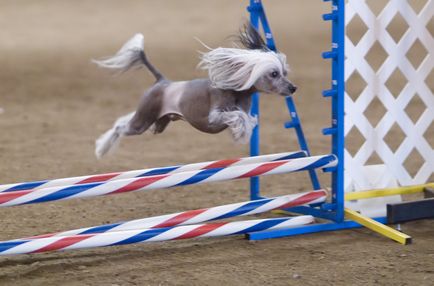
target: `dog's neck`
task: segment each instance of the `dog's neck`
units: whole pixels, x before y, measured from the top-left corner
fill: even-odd
[[[223,93],[228,94],[229,94],[232,96],[236,96],[234,97],[241,98],[250,97],[254,93],[259,91],[254,87],[252,87],[246,90],[237,91],[235,90],[228,90],[220,89]]]
[[[234,91],[234,93],[235,93],[239,96],[249,96],[258,91],[253,85],[252,87],[247,90],[238,91]]]

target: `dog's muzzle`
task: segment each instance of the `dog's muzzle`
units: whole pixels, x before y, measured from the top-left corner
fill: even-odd
[[[290,94],[294,94],[297,90],[297,87],[293,85],[289,85],[288,89]]]

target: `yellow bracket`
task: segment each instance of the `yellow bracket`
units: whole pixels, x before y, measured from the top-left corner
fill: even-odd
[[[404,194],[408,194],[422,192],[424,188],[429,187],[434,188],[434,183],[428,183],[426,184],[419,185],[404,187],[393,188],[383,189],[379,189],[366,191],[354,192],[346,193],[345,196],[345,200],[347,201],[352,200],[365,199],[370,198],[387,196]]]
[[[345,208],[344,212],[346,218],[354,221],[380,234],[398,242],[405,245],[410,244],[412,240],[411,237],[388,226],[378,222],[368,217],[366,217],[355,211]]]
[[[364,226],[369,229],[398,242],[404,245],[410,244],[412,240],[411,237],[388,226],[378,222],[368,217],[364,216],[357,212],[347,208],[344,209],[346,219],[352,220]],[[379,189],[366,191],[346,193],[345,198],[346,201],[363,199],[395,195],[418,193],[423,191],[426,187],[434,188],[434,183],[428,183],[426,184],[403,187],[383,189]],[[271,213],[278,214],[282,214],[286,215],[290,212],[283,210],[275,210]]]
[[[344,209],[346,219],[352,220],[367,228],[368,228],[380,234],[398,242],[402,244],[406,245],[411,243],[412,239],[411,237],[388,226],[378,222],[355,211],[346,208]],[[286,215],[291,214],[284,210],[273,210],[272,213],[277,214]]]

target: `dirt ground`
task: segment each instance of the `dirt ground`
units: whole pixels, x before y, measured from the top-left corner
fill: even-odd
[[[193,37],[198,37],[210,46],[231,45],[227,36],[235,33],[242,22],[249,17],[244,9],[248,1],[132,1],[58,1],[50,0],[30,1],[2,0],[0,4],[0,104],[0,182],[6,183],[171,165],[247,155],[247,146],[233,144],[227,131],[217,135],[202,134],[181,121],[172,124],[164,134],[153,136],[149,134],[125,139],[115,155],[100,161],[95,160],[94,139],[110,127],[115,118],[133,110],[143,90],[153,81],[145,71],[135,71],[116,78],[95,67],[89,59],[112,54],[134,33],[141,32],[145,35],[145,47],[150,59],[171,79],[182,80],[205,75],[197,70],[198,50],[204,49]],[[403,224],[403,231],[415,238],[412,245],[402,246],[365,229],[324,233],[256,242],[249,242],[240,236],[209,239],[199,239],[153,244],[141,244],[70,252],[0,257],[0,285],[233,285],[432,285],[434,280],[434,224],[431,219]],[[241,201],[248,199],[248,180],[243,180],[86,199],[1,209],[1,240],[101,224]],[[329,87],[329,63],[320,59],[320,53],[329,48],[329,26],[321,21],[321,14],[329,10],[329,4],[321,1],[292,1],[274,0],[265,2],[270,21],[280,50],[287,54],[292,71],[290,77],[300,87],[296,101],[313,154],[322,154],[330,152],[330,142],[320,132],[330,121],[329,102],[320,95],[321,90]],[[263,95],[261,105],[262,153],[272,153],[298,149],[295,134],[281,126],[288,117],[282,98],[274,95]],[[311,189],[305,173],[267,177],[262,180],[263,193],[267,195],[294,193]],[[329,176],[321,175],[322,185],[329,186]]]

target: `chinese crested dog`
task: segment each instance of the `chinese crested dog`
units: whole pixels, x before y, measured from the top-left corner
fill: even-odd
[[[247,143],[258,120],[249,114],[252,94],[256,92],[275,93],[285,96],[290,96],[296,91],[296,87],[287,79],[288,67],[285,54],[269,50],[259,33],[251,25],[246,25],[239,35],[239,41],[244,48],[215,48],[201,54],[200,68],[208,71],[209,78],[186,81],[172,81],[168,79],[155,67],[148,60],[144,51],[143,34],[137,34],[133,37],[112,57],[94,62],[101,67],[122,71],[126,71],[131,68],[146,67],[157,80],[142,96],[136,110],[117,119],[112,128],[96,140],[96,156],[100,158],[110,151],[123,136],[138,135],[149,129],[155,134],[162,133],[171,121],[184,120],[200,131],[213,134],[229,129],[236,142]]]

